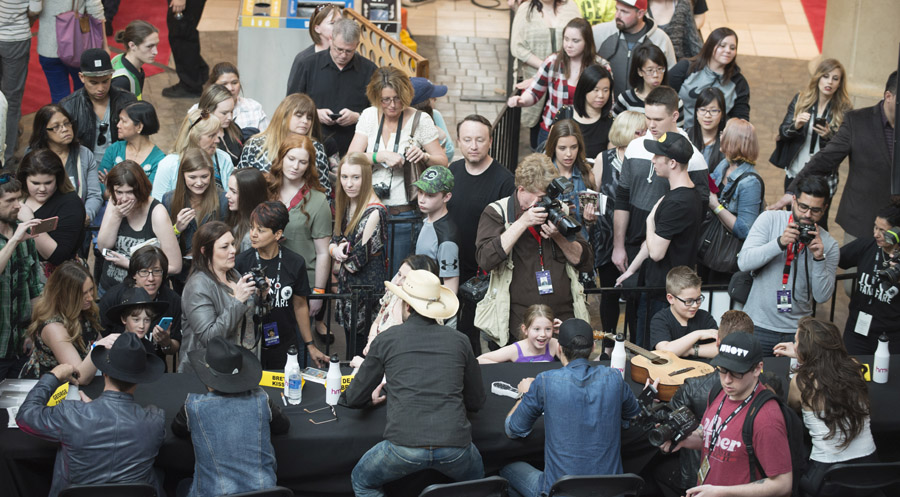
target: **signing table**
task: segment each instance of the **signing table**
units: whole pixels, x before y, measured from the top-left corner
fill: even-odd
[[[307,381],[301,405],[282,407],[291,419],[290,433],[272,438],[276,454],[279,484],[293,489],[297,495],[352,495],[349,472],[367,450],[382,440],[386,411],[383,407],[355,410],[337,406],[338,421],[315,425],[309,419],[320,421],[331,417],[322,413],[309,414],[303,410],[324,407],[324,387]],[[518,460],[541,461],[543,454],[543,423],[540,419],[528,439],[510,440],[504,434],[504,418],[514,404],[513,399],[490,394],[490,384],[495,381],[504,381],[514,386],[524,377],[534,376],[542,371],[561,366],[559,362],[541,363],[483,365],[481,369],[487,397],[484,408],[469,416],[472,426],[473,440],[483,457],[486,474],[494,472],[507,463]],[[2,495],[10,497],[34,497],[47,495],[57,446],[27,435],[16,429],[0,429],[0,487]],[[135,398],[142,405],[153,404],[165,410],[167,419],[167,436],[157,459],[157,466],[166,471],[168,478],[191,474],[194,462],[191,441],[176,438],[168,428],[188,393],[207,391],[193,374],[165,374],[158,382],[138,386]],[[868,383],[872,407],[872,429],[876,437],[896,436],[900,430],[900,356],[891,359],[892,378],[887,385]],[[785,378],[790,362],[783,357],[765,360],[765,369]],[[98,396],[104,382],[99,378],[82,389],[92,397]],[[281,405],[280,389],[265,388],[274,401]],[[872,357],[860,357],[861,362],[871,364]],[[632,388],[637,393],[641,387],[628,380]],[[397,495],[409,494],[395,489]],[[222,412],[223,420],[230,414]]]

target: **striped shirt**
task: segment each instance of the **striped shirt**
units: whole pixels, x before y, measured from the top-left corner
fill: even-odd
[[[28,40],[32,37],[30,30],[29,22],[27,14],[29,10],[35,13],[40,13],[42,6],[41,0],[0,0],[0,42],[14,42]]]
[[[625,111],[633,111],[644,114],[644,101],[638,97],[634,88],[633,88],[621,93],[615,101],[612,110],[612,116],[615,117]],[[683,102],[679,97],[678,110],[679,116],[676,123],[678,127],[682,127],[684,120],[684,109]]]

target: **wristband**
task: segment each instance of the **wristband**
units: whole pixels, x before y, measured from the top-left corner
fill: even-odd
[[[310,345],[314,344],[314,342],[315,341],[312,340],[304,342],[304,344],[307,348]]]
[[[173,227],[174,233],[176,236],[180,236],[181,232],[180,231],[177,227],[177,224],[173,224]]]
[[[694,357],[699,357],[699,351],[700,345],[699,343],[695,343],[693,346],[693,353]]]
[[[312,291],[313,294],[324,294],[325,292],[325,290],[321,288],[313,288]]]
[[[329,247],[329,255],[333,258],[334,258],[333,251],[335,247],[331,245]]]
[[[373,164],[377,163],[377,158],[376,160],[377,154],[377,152],[373,152],[372,155],[372,160]]]
[[[714,210],[714,214],[717,215],[722,211],[726,209],[725,208],[722,204],[719,204]]]

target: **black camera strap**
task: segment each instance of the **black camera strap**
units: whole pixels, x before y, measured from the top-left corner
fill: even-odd
[[[280,291],[281,286],[280,279],[280,273],[282,265],[282,251],[279,247],[278,256],[278,263],[276,269],[276,275],[275,280],[273,283],[273,287],[276,291],[276,292]],[[258,266],[262,267],[262,265],[258,250],[255,253],[257,264]]]
[[[713,430],[710,439],[710,443],[708,447],[708,452],[706,456],[707,461],[711,455],[718,441],[721,432],[725,430],[729,422],[743,410],[743,408],[750,404],[755,394],[756,388],[755,386],[750,394],[732,413],[728,415],[720,425]],[[711,419],[711,426],[715,427],[718,419],[720,419],[720,414],[728,394],[723,394],[723,398],[719,405],[714,417]],[[698,484],[702,484],[704,482],[698,482]]]
[[[377,138],[373,148],[373,156],[376,155],[382,140],[382,134],[386,116],[382,112],[382,115],[377,133]],[[403,112],[401,112],[399,118],[395,136],[393,151],[394,153],[398,153],[401,133],[403,122]],[[390,177],[387,184],[388,192],[390,192],[393,180],[394,168],[390,168]]]

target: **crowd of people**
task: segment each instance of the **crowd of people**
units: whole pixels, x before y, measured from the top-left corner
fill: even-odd
[[[456,143],[434,103],[448,88],[374,63],[358,52],[361,28],[330,3],[316,9],[309,22],[313,44],[295,57],[283,99],[270,117],[242,90],[238,68],[224,61],[210,68],[200,56],[196,28],[204,1],[175,0],[169,6],[169,35],[180,81],[162,95],[198,100],[184,117],[169,155],[152,142],[161,125],[153,104],[145,100],[143,65],[153,62],[160,41],[157,27],[135,20],[116,37],[126,50],[112,59],[104,48],[85,50],[77,71],[54,58],[56,40],[39,34],[38,50],[54,102],[36,112],[27,151],[13,173],[0,176],[0,340],[0,377],[40,378],[18,413],[18,425],[32,435],[61,442],[72,461],[113,439],[58,436],[60,432],[92,430],[103,416],[120,415],[117,443],[129,443],[130,458],[108,461],[107,481],[141,481],[163,488],[151,467],[166,430],[161,410],[135,405],[130,393],[167,371],[197,375],[210,392],[189,395],[170,429],[193,440],[196,462],[193,479],[178,484],[178,495],[219,495],[272,487],[277,483],[271,436],[287,432],[291,422],[258,386],[263,370],[281,370],[296,349],[302,365],[327,366],[328,311],[353,341],[356,376],[340,402],[353,409],[388,403],[385,441],[369,450],[350,475],[356,496],[383,495],[384,484],[429,466],[456,480],[478,479],[486,472],[465,412],[481,409],[486,396],[478,363],[559,361],[564,367],[524,379],[504,427],[509,438],[529,437],[538,417],[544,415],[545,468],[518,461],[500,469],[515,495],[542,496],[561,475],[622,473],[622,456],[646,434],[625,422],[642,412],[637,399],[618,371],[588,361],[612,350],[602,336],[619,333],[621,298],[632,343],[716,367],[714,373],[685,382],[669,405],[690,407],[700,426],[678,443],[664,443],[647,471],[663,495],[715,496],[722,486],[759,495],[841,495],[822,484],[823,473],[835,462],[876,462],[866,387],[855,355],[873,355],[881,336],[896,338],[900,213],[889,192],[898,73],[889,75],[881,103],[852,110],[845,67],[835,59],[822,59],[808,83],[788,104],[770,163],[785,169],[784,198],[766,207],[764,182],[757,171],[760,132],[750,119],[750,87],[737,62],[738,34],[725,26],[700,37],[706,2],[639,0],[596,1],[526,0],[514,8],[510,49],[523,78],[506,104],[520,108],[534,151],[514,165],[491,158],[491,121],[473,113],[456,123]],[[834,297],[837,268],[856,269],[845,330],[812,317],[814,306]],[[703,308],[702,284],[730,284],[743,290],[743,309],[715,317]],[[59,383],[87,384],[100,373],[106,386],[98,399],[43,408]],[[827,221],[841,161],[848,156],[850,171],[835,221],[844,229],[843,245],[828,232]],[[51,496],[71,484],[99,483],[86,468],[57,460]],[[800,363],[787,389],[762,373],[762,359],[788,356]],[[324,306],[323,293],[349,294],[371,286],[382,300],[363,305],[351,297]],[[812,440],[812,452],[798,458],[791,429],[804,425]],[[585,288],[603,287],[597,311],[601,329],[594,332]],[[88,14],[103,19],[100,0],[87,1]],[[223,409],[235,413],[234,422],[220,422]],[[52,15],[58,5],[50,1],[39,16]],[[16,49],[2,34],[0,52]],[[752,452],[740,442],[752,432]]]

